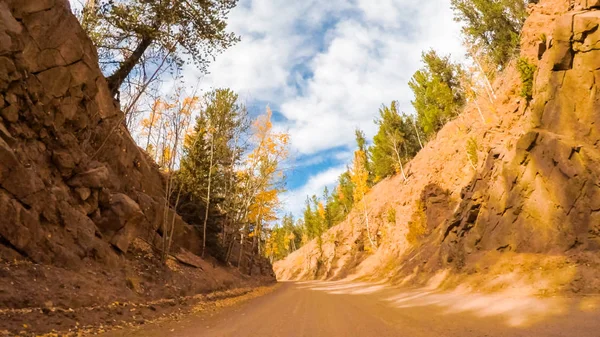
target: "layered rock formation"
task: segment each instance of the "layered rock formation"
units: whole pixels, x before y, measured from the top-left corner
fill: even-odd
[[[123,115],[109,93],[106,82],[99,69],[95,49],[72,14],[67,1],[57,0],[0,1],[1,16],[0,27],[0,154],[0,206],[3,216],[0,220],[0,233],[4,246],[36,262],[50,263],[73,268],[82,260],[92,259],[105,263],[115,263],[116,253],[105,243],[109,242],[122,253],[127,252],[130,241],[142,235],[148,242],[155,243],[164,213],[163,178],[153,163],[136,145],[123,125]],[[174,243],[193,251],[198,250],[200,239],[194,231],[169,210],[167,217],[177,217]]]
[[[518,96],[521,84],[514,62],[500,76],[495,85],[497,97],[491,102],[481,97],[478,104],[484,108],[485,121],[481,121],[474,106],[469,106],[457,120],[448,124],[408,166],[409,178],[405,184],[398,176],[382,182],[373,189],[367,199],[379,244],[374,252],[365,251],[365,228],[361,214],[352,213],[345,222],[329,230],[322,248],[313,242],[274,266],[280,279],[339,278],[346,276],[384,278],[400,283],[425,284],[435,279],[436,285],[452,287],[467,281],[481,289],[496,289],[520,283],[540,292],[571,291],[599,291],[600,260],[595,256],[600,246],[600,92],[598,86],[600,78],[600,4],[596,1],[546,0],[530,7],[530,15],[522,33],[521,56],[537,66],[532,102]],[[466,154],[466,139],[475,139],[479,148],[479,162],[475,170],[471,169]],[[395,219],[389,220],[387,214],[395,214]]]

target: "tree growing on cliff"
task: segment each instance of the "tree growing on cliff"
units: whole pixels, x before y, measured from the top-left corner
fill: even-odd
[[[374,121],[379,126],[378,133],[374,136],[373,145],[369,150],[372,160],[372,164],[375,175],[375,182],[399,172],[405,181],[407,179],[403,162],[409,160],[416,154],[419,149],[418,136],[414,128],[412,120],[409,116],[399,113],[397,107],[397,102],[393,101],[389,107],[383,105],[379,111],[380,117]]]
[[[485,51],[498,66],[503,67],[510,59],[515,54],[519,44],[520,33],[527,15],[527,1],[523,0],[451,0],[452,7],[455,12],[455,20],[463,24],[463,33],[471,45],[479,47]]]
[[[367,202],[365,197],[369,189],[369,184],[368,180],[369,174],[366,167],[367,158],[366,154],[363,150],[359,149],[354,152],[354,159],[350,175],[354,188],[354,198],[355,202],[361,204],[366,228],[367,236],[372,247],[377,247],[376,242],[372,239],[370,228]]]
[[[418,123],[422,128],[426,136],[429,137],[440,129],[445,123],[458,114],[465,102],[464,92],[460,84],[460,75],[462,71],[461,66],[452,62],[448,56],[440,57],[433,49],[421,55],[424,67],[417,71],[409,82],[409,86],[413,91],[415,98],[412,103],[417,113]]]
[[[83,26],[94,40],[99,50],[99,54],[105,63],[112,65],[108,67],[111,74],[107,80],[113,93],[117,92],[123,83],[144,56],[151,56],[159,60],[164,58],[169,65],[179,68],[184,64],[184,55],[190,56],[201,71],[205,71],[207,65],[215,55],[238,41],[238,37],[226,31],[227,26],[226,21],[229,11],[236,6],[238,0],[191,0],[187,1],[157,0],[89,0],[86,5],[82,17]]]
[[[375,178],[373,171],[371,167],[371,162],[369,156],[368,148],[365,134],[362,130],[357,128],[355,131],[355,137],[358,150],[365,154],[365,159],[364,166],[367,173],[367,182],[369,186],[373,185]]]

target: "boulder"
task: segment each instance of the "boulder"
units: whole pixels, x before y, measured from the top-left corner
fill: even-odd
[[[109,172],[107,167],[100,164],[98,167],[90,169],[84,172],[78,174],[68,181],[67,184],[72,187],[103,188],[108,181],[109,177]]]
[[[203,266],[205,266],[206,262],[200,257],[182,248],[181,248],[179,253],[175,255],[176,260],[185,265],[201,269],[203,270]]]
[[[34,215],[29,213],[22,205],[5,193],[0,192],[0,222],[0,236],[9,242],[12,246],[16,248],[19,253],[23,254],[27,246],[36,236],[33,235],[32,230],[34,231],[39,230],[39,220]]]
[[[22,202],[30,206],[31,204],[27,199],[27,197],[43,190],[45,186],[42,180],[33,167],[26,167],[20,164],[11,168],[7,178],[2,183],[2,187],[8,191],[16,197]]]
[[[21,0],[22,4],[20,8],[23,12],[24,13],[29,14],[47,10],[52,8],[54,6],[55,2],[54,0]]]
[[[0,137],[0,183],[5,179],[12,168],[18,166],[19,162],[12,149],[4,140],[4,139]]]
[[[15,139],[2,122],[0,122],[0,139],[4,140],[9,146],[12,146],[16,144],[16,140]]]
[[[0,114],[3,118],[9,122],[13,123],[18,121],[19,115],[19,109],[17,105],[9,105],[9,106],[2,109],[0,113]]]
[[[127,276],[126,279],[126,284],[128,288],[139,294],[143,293],[143,289],[142,288],[141,283],[138,277],[131,276]]]
[[[585,9],[600,8],[600,0],[585,0],[586,2],[586,6],[584,7]]]
[[[573,29],[573,50],[577,52],[587,52],[593,50],[600,50],[600,31],[598,31],[598,27],[600,24],[600,12],[596,11],[589,11],[574,16]]]
[[[34,72],[38,72],[42,71],[58,66],[65,66],[67,63],[61,55],[58,50],[54,49],[45,49],[37,54],[37,56],[30,56],[38,62],[31,64]],[[27,50],[27,52],[33,53],[35,49],[32,47]]]
[[[0,55],[13,51],[12,47],[13,43],[11,35],[16,35],[21,33],[22,27],[12,14],[6,3],[7,2],[0,2]]]
[[[14,63],[7,57],[0,57],[0,81],[4,81],[9,83],[13,81],[18,80],[20,77],[19,73],[18,73]]]
[[[572,29],[573,25],[573,18],[574,14],[570,13],[571,14],[566,14],[557,19],[557,23],[554,29],[552,45],[550,49],[551,61],[552,62],[554,71],[571,69],[573,60],[573,52],[571,44],[573,33]]]
[[[81,240],[85,237],[85,241],[91,245],[91,238],[95,236],[96,226],[92,220],[88,216],[65,201],[61,201],[58,206],[61,221],[66,230],[71,233],[71,235]],[[84,249],[87,250],[93,247],[85,245]]]
[[[110,243],[122,252],[127,252],[130,243],[136,236],[141,222],[144,221],[144,215],[140,209],[139,205],[133,200],[125,194],[117,193],[110,195],[109,205],[107,209],[102,210],[100,219],[97,220],[97,225],[102,233],[110,237]]]
[[[126,253],[132,241],[136,238],[137,234],[137,229],[134,225],[130,225],[124,227],[115,234],[111,239],[110,243],[120,251],[123,253]]]
[[[65,150],[55,150],[52,155],[52,160],[53,162],[61,172],[62,176],[69,176],[72,172],[76,165],[75,161],[69,152]]]
[[[75,189],[75,191],[78,195],[79,197],[82,201],[86,201],[90,196],[91,195],[91,191],[89,188],[83,187],[79,187]]]
[[[93,72],[88,65],[83,62],[84,61],[80,61],[72,64],[68,67],[72,77],[71,86],[79,86],[88,82],[94,79],[99,75]]]
[[[59,98],[65,95],[70,86],[71,80],[71,75],[67,67],[58,66],[42,72],[36,75],[38,79],[42,84],[44,88],[46,93],[51,97]]]

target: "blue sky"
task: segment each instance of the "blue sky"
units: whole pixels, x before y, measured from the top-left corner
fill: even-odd
[[[199,74],[194,67],[184,68],[184,79],[191,88],[197,84],[200,76],[203,89],[227,87],[237,92],[253,114],[260,114],[269,105],[274,113],[275,128],[290,133],[292,158],[285,165],[288,179],[283,208],[299,216],[307,195],[321,194],[325,186],[332,187],[351,160],[355,144],[354,129],[361,128],[370,140],[376,131],[373,121],[381,104],[397,100],[402,111],[411,112],[412,93],[407,84],[411,76],[420,66],[421,51],[433,48],[444,54],[451,54],[456,58],[462,58],[464,52],[461,48],[459,26],[453,21],[449,0],[240,0],[238,6],[229,14],[229,29],[242,37],[242,41],[219,55],[209,68],[209,74]]]
[[[230,16],[229,28],[241,36],[242,41],[217,57],[202,81],[205,87],[228,87],[238,92],[254,114],[262,113],[267,103],[274,112],[276,128],[290,132],[292,159],[287,164],[288,190],[283,197],[285,209],[299,215],[307,195],[320,194],[325,186],[331,187],[350,161],[354,147],[354,128],[362,128],[370,139],[376,131],[373,121],[381,104],[397,100],[404,111],[410,112],[412,95],[407,83],[414,72],[419,68],[421,51],[432,48],[460,59],[463,54],[458,26],[452,19],[449,0],[416,1],[412,0],[241,0]],[[198,75],[191,69],[188,77],[194,82]]]

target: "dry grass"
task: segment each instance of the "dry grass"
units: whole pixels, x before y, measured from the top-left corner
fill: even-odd
[[[422,200],[417,200],[415,207],[415,210],[408,224],[408,229],[407,240],[410,244],[414,245],[418,243],[422,237],[428,234],[427,223],[424,207]]]

